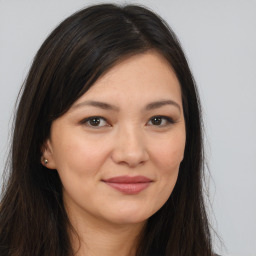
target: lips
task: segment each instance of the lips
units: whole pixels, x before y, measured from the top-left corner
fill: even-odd
[[[126,194],[137,194],[148,187],[151,184],[152,180],[144,176],[137,176],[133,177],[129,176],[116,176],[118,177],[113,177],[109,179],[103,180],[104,183],[117,190]]]

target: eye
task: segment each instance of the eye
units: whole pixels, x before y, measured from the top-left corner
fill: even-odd
[[[81,124],[83,124],[90,127],[100,127],[111,126],[108,123],[105,118],[98,116],[93,116],[95,117],[90,117],[85,119],[81,121]]]
[[[159,126],[166,126],[174,123],[173,119],[169,117],[163,116],[155,116],[153,117],[149,120],[148,125]]]

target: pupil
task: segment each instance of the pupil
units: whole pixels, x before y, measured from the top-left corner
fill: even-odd
[[[152,119],[152,123],[155,125],[160,125],[162,120],[161,117],[155,117]]]
[[[90,125],[95,126],[99,125],[100,121],[100,119],[98,118],[92,118],[90,121]]]

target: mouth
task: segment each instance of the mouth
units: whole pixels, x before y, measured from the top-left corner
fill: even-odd
[[[109,179],[103,180],[102,181],[109,186],[125,194],[130,194],[130,195],[139,193],[148,187],[153,181],[150,179],[144,176],[137,176],[133,177],[127,176],[117,176],[119,177],[114,177]]]

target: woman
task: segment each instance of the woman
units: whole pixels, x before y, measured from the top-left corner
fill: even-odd
[[[89,7],[76,13],[62,22],[49,36],[38,51],[24,85],[16,115],[12,149],[12,162],[9,180],[3,195],[0,213],[0,255],[68,255],[94,255],[165,256],[213,255],[209,227],[202,194],[202,172],[203,160],[200,107],[195,84],[183,52],[175,35],[159,16],[140,6],[129,6],[121,7],[107,4]]]

